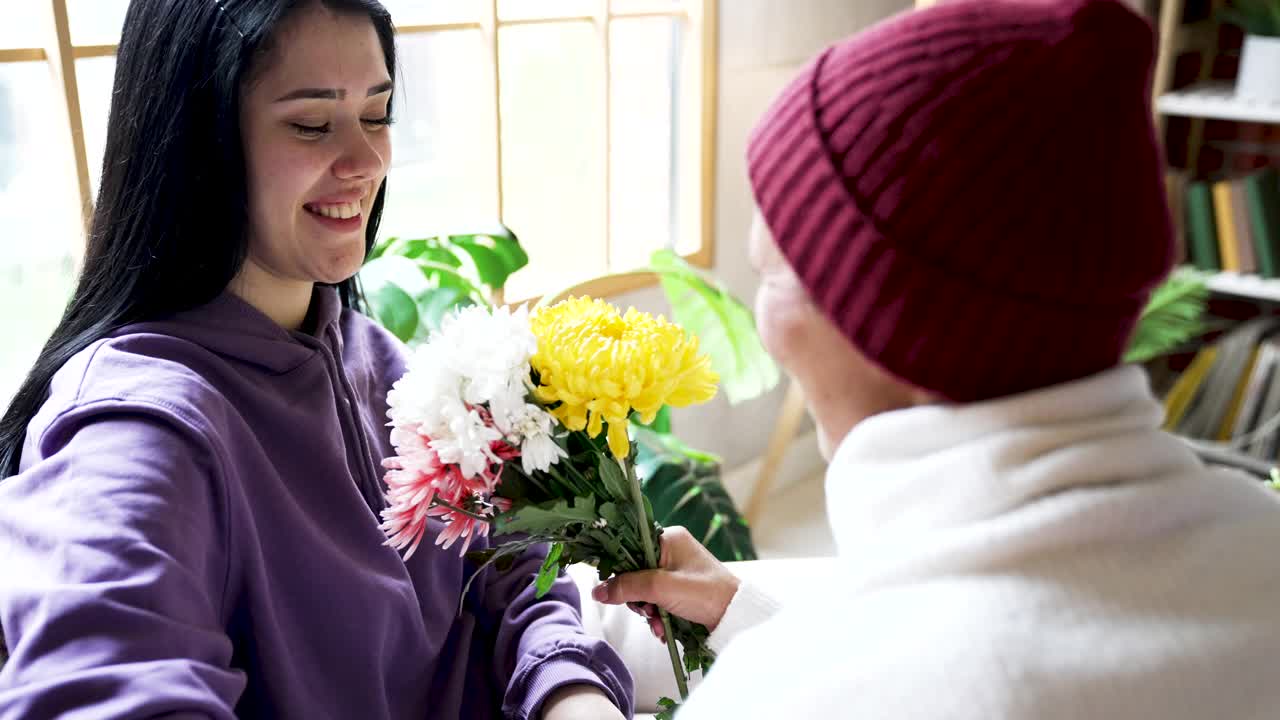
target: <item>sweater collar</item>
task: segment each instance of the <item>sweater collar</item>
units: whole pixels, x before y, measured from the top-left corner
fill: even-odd
[[[930,405],[886,413],[863,420],[839,443],[826,476],[828,517],[841,555],[865,552],[869,546],[913,542],[929,531],[954,529],[995,518],[1046,496],[1081,487],[1152,481],[1169,472],[1199,466],[1199,461],[1183,443],[1159,429],[1165,412],[1151,393],[1145,373],[1135,366],[1121,366],[1082,380],[986,402],[962,405]]]
[[[336,290],[331,287],[316,285],[312,298],[312,313],[315,322],[311,332],[291,331],[284,329],[255,307],[229,291],[225,291],[206,304],[174,315],[167,319],[135,324],[118,330],[116,335],[151,332],[180,337],[195,343],[221,356],[263,368],[269,372],[279,374],[291,371],[314,357],[320,343],[327,344],[336,355],[341,353],[341,332],[328,333],[329,328],[338,329],[343,309]]]

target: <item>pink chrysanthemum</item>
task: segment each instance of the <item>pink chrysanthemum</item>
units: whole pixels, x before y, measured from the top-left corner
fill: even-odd
[[[387,544],[399,551],[405,551],[404,559],[408,560],[416,551],[427,528],[429,518],[437,518],[447,523],[434,542],[448,549],[460,538],[464,540],[459,554],[465,554],[474,537],[488,535],[488,522],[481,519],[510,508],[509,502],[501,498],[493,498],[501,472],[501,462],[518,457],[519,450],[501,441],[493,441],[490,451],[500,461],[468,478],[456,464],[443,464],[428,438],[398,426],[392,432],[393,440],[400,455],[385,460],[388,507],[382,511],[381,529],[389,538]],[[453,507],[435,504],[439,500]]]

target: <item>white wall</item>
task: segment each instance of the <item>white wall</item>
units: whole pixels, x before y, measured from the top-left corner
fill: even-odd
[[[745,169],[745,150],[748,133],[773,98],[806,61],[829,44],[887,16],[912,6],[911,0],[720,0],[720,58],[714,274],[740,297],[751,303],[757,284],[745,256],[745,240],[753,210]],[[677,411],[673,421],[680,437],[692,446],[721,455],[729,468],[740,466],[761,454],[772,430],[782,396],[783,387],[768,395],[732,408],[721,396],[704,406]],[[660,290],[650,289],[615,298],[616,303],[650,309],[665,307]],[[811,443],[803,447],[816,456]]]

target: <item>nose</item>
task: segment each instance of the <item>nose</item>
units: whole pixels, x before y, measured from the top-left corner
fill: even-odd
[[[377,141],[362,129],[356,129],[345,133],[342,142],[342,152],[333,166],[333,173],[339,180],[369,180],[379,178],[384,174],[389,158],[389,148],[380,148],[376,143]]]

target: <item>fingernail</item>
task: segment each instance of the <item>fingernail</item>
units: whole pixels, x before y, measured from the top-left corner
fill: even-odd
[[[608,596],[608,590],[606,584],[600,584],[592,589],[592,596],[596,601],[600,601],[602,602],[606,600]]]

